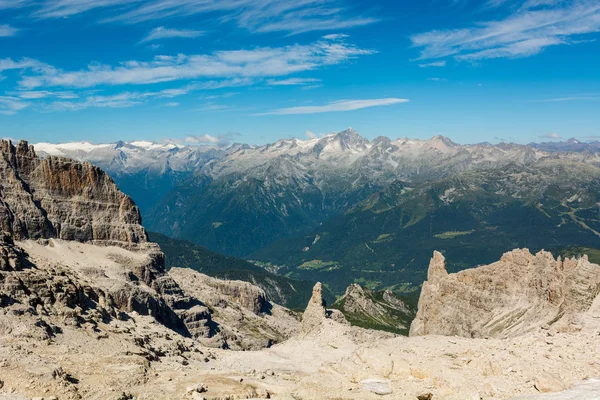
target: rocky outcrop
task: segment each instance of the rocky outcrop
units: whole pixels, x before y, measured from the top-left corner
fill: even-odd
[[[324,301],[322,284],[318,282],[313,289],[311,298],[302,316],[301,331],[301,335],[306,335],[312,332],[316,332],[322,325],[325,320],[328,319],[343,324],[348,324],[348,323],[344,315],[340,310],[334,309],[327,309],[325,299]]]
[[[246,282],[216,279],[187,268],[173,268],[169,271],[169,275],[188,295],[201,300],[211,311],[211,318],[219,324],[219,335],[225,339],[228,347],[232,349],[260,349],[283,341],[299,333],[300,323],[296,315],[283,307],[270,302],[263,290]],[[190,322],[185,323],[190,328]]]
[[[90,242],[133,245],[147,241],[146,234],[142,226],[139,210],[130,197],[122,193],[107,174],[93,165],[58,157],[49,157],[42,160],[37,156],[33,147],[23,140],[15,146],[9,141],[1,140],[0,148],[0,229],[9,233],[15,240],[49,238]]]
[[[580,329],[579,315],[588,310],[600,292],[600,266],[590,263],[586,257],[557,260],[548,252],[542,251],[533,255],[526,249],[510,251],[503,255],[500,261],[490,265],[462,271],[455,274],[447,274],[443,256],[437,251],[431,261],[427,280],[423,285],[416,317],[411,326],[410,335],[455,335],[467,337],[507,337],[522,334],[539,327],[563,329]]]
[[[305,334],[309,333],[320,327],[322,323],[326,318],[327,313],[325,300],[324,300],[322,292],[322,284],[319,282],[314,286],[311,298],[303,314],[302,319],[301,332]]]
[[[22,269],[23,264],[25,257],[25,255],[23,251],[15,245],[11,236],[5,232],[0,232],[0,271],[17,271]]]

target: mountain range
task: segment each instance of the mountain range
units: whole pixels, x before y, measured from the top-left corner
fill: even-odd
[[[253,260],[256,264],[292,278],[311,281],[322,280],[335,294],[342,294],[349,284],[358,282],[374,290],[389,288],[402,292],[413,292],[424,279],[428,258],[434,248],[450,253],[450,271],[490,262],[512,248],[528,246],[535,250],[550,247],[558,249],[575,246],[598,247],[600,229],[597,197],[600,173],[599,144],[576,141],[521,145],[509,143],[460,145],[441,135],[425,140],[378,138],[369,141],[350,128],[341,132],[310,140],[288,139],[261,146],[235,144],[223,147],[203,147],[137,142],[96,145],[85,143],[52,144],[42,143],[34,145],[40,154],[65,156],[94,163],[107,171],[122,190],[137,201],[148,229],[176,238],[188,240],[217,252]]]

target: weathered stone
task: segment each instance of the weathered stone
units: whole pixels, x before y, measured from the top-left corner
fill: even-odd
[[[563,382],[556,376],[552,374],[548,373],[543,373],[536,377],[535,383],[535,387],[539,392],[544,393],[549,393],[558,392],[564,390],[565,386]]]
[[[319,282],[314,286],[311,298],[303,314],[302,321],[301,330],[303,334],[309,333],[320,327],[322,323],[326,318],[326,304],[322,292],[322,284]]]
[[[52,157],[41,160],[36,154],[33,147],[23,140],[16,147],[9,141],[1,140],[0,148],[0,230],[7,231],[15,240],[53,238],[86,242],[95,242],[131,245],[148,241],[142,225],[139,210],[130,197],[120,192],[111,178],[98,168],[88,163],[81,163],[66,158]]]
[[[435,334],[471,337],[507,337],[521,334],[538,327],[556,325],[573,325],[579,314],[588,310],[594,299],[600,292],[600,266],[590,263],[586,256],[578,259],[555,260],[551,253],[542,251],[533,256],[526,248],[505,253],[500,261],[490,265],[462,271],[455,274],[446,274],[444,258],[437,251],[432,258],[428,275],[429,280],[423,284],[416,317],[411,326],[410,336]]]
[[[388,395],[393,393],[392,389],[389,386],[389,381],[373,378],[367,379],[361,382],[363,386],[363,390],[371,392],[375,394],[383,396]]]

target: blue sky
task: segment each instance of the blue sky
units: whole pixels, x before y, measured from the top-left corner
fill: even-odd
[[[0,0],[0,136],[52,142],[83,140],[98,142],[141,139],[182,141],[193,136],[206,141],[265,143],[281,138],[319,135],[352,127],[367,138],[379,136],[427,138],[441,133],[460,143],[511,141],[523,143],[573,137],[585,140],[600,138],[600,1],[596,0],[426,0],[422,1],[294,0]]]

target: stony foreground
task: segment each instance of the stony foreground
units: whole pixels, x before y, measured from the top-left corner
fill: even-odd
[[[189,271],[177,271],[173,273],[187,292],[193,292],[195,278],[200,280],[199,289],[207,300],[226,302],[221,308],[213,305],[215,318],[228,322],[227,329],[234,335],[240,317],[226,318],[226,313],[239,314],[251,325],[256,318],[256,329],[284,331],[280,325],[290,325],[292,339],[260,351],[235,351],[206,347],[201,339],[183,336],[161,324],[154,317],[131,310],[117,318],[98,318],[90,311],[75,310],[61,313],[32,313],[17,304],[0,308],[0,399],[208,399],[274,398],[279,399],[415,399],[432,393],[432,399],[508,399],[518,395],[528,399],[541,392],[558,392],[569,388],[583,380],[600,376],[600,297],[596,298],[590,309],[578,317],[579,325],[558,331],[553,327],[538,328],[515,338],[477,339],[444,336],[402,337],[351,327],[341,317],[324,310],[318,289],[300,329],[275,310],[267,323],[251,311],[257,304],[243,296],[219,297],[218,281]],[[107,278],[115,273],[111,259],[102,255],[119,253],[122,259],[142,256],[129,250],[55,241],[46,245],[30,241],[16,243],[26,250],[37,271],[61,266],[83,280],[92,265],[97,269],[104,265]],[[103,278],[98,281],[108,290],[120,281]],[[597,389],[598,382],[589,381],[580,390]],[[87,268],[77,270],[87,256]],[[237,332],[240,337],[248,336],[248,329]],[[548,399],[574,398],[552,395]]]
[[[599,304],[589,318],[590,325],[579,332],[561,333],[538,331],[517,339],[470,339],[433,336],[374,340],[367,332],[358,331],[330,320],[325,321],[320,329],[306,337],[294,339],[266,350],[251,352],[236,352],[204,348],[192,340],[178,337],[148,317],[132,316],[131,320],[100,324],[95,330],[62,326],[63,332],[50,338],[39,338],[3,333],[0,342],[0,378],[3,382],[0,398],[28,399],[32,398],[85,399],[233,399],[256,398],[295,399],[416,399],[420,395],[431,393],[434,399],[506,399],[516,396],[530,396],[542,391],[564,390],[582,380],[600,375]],[[551,397],[547,399],[595,397]],[[1,316],[2,325],[9,316]],[[36,323],[25,317],[26,323]]]

